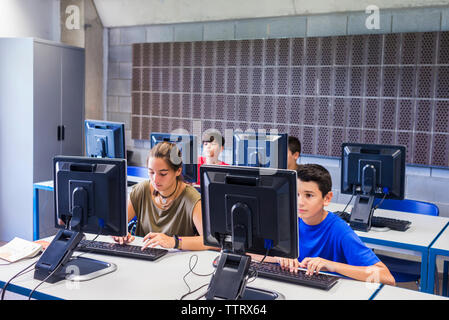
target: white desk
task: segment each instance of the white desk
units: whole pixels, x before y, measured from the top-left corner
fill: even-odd
[[[370,232],[355,231],[361,240],[371,248],[394,252],[407,254],[421,257],[421,291],[432,293],[427,285],[428,275],[428,262],[429,248],[433,242],[449,222],[449,218],[424,215],[402,212],[379,209],[377,209],[374,215],[388,217],[403,220],[411,221],[411,225],[409,229],[404,232],[392,230],[386,231],[368,231]],[[345,204],[331,203],[326,209],[332,211],[344,210]],[[349,206],[346,211],[349,212],[353,208]]]
[[[443,295],[449,296],[448,287],[448,280],[449,266],[448,268],[449,260],[449,224],[442,232],[430,248],[429,257],[429,270],[434,270],[435,266],[436,268],[437,259],[441,259],[445,261],[444,265],[443,290],[442,289]],[[428,283],[429,288],[429,292],[434,292],[435,275],[433,272],[429,272]]]
[[[449,299],[441,296],[425,293],[408,289],[397,287],[392,286],[384,285],[378,292],[372,300],[444,300],[449,301]]]
[[[131,299],[135,300],[148,299],[174,300],[179,299],[189,290],[183,280],[184,275],[189,271],[189,260],[194,253],[198,256],[198,261],[194,271],[201,274],[207,274],[214,271],[212,262],[219,252],[209,251],[184,251],[173,250],[157,261],[152,262],[111,256],[88,254],[82,255],[117,264],[117,270],[109,274],[84,282],[61,281],[55,284],[43,283],[32,297],[40,299],[65,299],[76,300],[81,299],[90,300]],[[340,279],[338,283],[328,291],[300,286],[276,281],[258,278],[247,286],[276,291],[282,294],[289,300],[311,300],[315,299],[326,300],[369,300],[381,285],[346,279]],[[34,270],[15,279],[8,290],[27,296],[30,292],[40,281],[33,279]],[[0,268],[0,284],[2,285],[20,270],[33,262],[33,260],[26,260]],[[210,282],[211,276],[201,277],[189,273],[186,280],[192,290]],[[195,293],[185,299],[195,299],[206,292],[207,286]],[[103,241],[112,241],[111,237],[98,237]],[[141,243],[143,238],[136,238],[135,243]],[[94,235],[88,235],[89,239]],[[81,254],[75,251],[75,255]]]

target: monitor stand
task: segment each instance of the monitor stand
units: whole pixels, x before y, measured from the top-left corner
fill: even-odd
[[[250,287],[246,287],[240,299],[241,300],[285,300],[285,296],[278,292],[274,291],[270,291],[258,288]]]
[[[355,230],[368,232],[371,228],[371,223],[373,212],[374,195],[371,194],[367,195],[359,194],[356,198],[354,205],[351,212],[350,219],[350,224],[351,228]]]
[[[69,260],[69,262],[62,267],[60,272],[61,276],[61,280],[64,279],[72,281],[85,281],[93,279],[112,272],[116,270],[117,266],[115,264],[93,259],[82,257],[74,257]]]
[[[271,291],[250,287],[246,287],[247,275],[250,267],[251,257],[243,254],[231,253],[223,252],[220,256],[215,273],[211,280],[208,290],[206,294],[206,299],[211,300],[270,300],[285,299],[285,297],[279,293]]]
[[[114,264],[88,258],[80,257],[72,257],[73,252],[77,247],[80,241],[84,238],[84,234],[80,232],[64,229],[66,230],[60,230],[38,261],[35,267],[34,278],[43,281],[50,283],[55,283],[65,279],[75,281],[85,281],[107,274],[116,270],[117,266]]]

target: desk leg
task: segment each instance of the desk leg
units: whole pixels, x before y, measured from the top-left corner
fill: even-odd
[[[428,269],[429,255],[428,251],[424,251],[423,253],[422,251],[421,262],[421,281],[420,290],[421,292],[425,292],[432,293],[427,290],[429,290],[428,285],[428,273],[429,275]]]
[[[448,282],[449,282],[448,278],[449,272],[449,261],[444,261],[443,279],[443,290],[442,295],[448,297],[449,297],[448,286],[449,285]]]
[[[435,294],[435,276],[436,260],[436,254],[431,252],[430,252],[429,256],[428,271],[427,292],[426,290],[427,293]],[[439,294],[439,292],[436,293],[437,294]]]
[[[33,187],[33,240],[35,241],[39,239],[39,189],[35,187]]]

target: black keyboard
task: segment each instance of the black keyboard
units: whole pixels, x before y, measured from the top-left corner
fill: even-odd
[[[376,216],[372,216],[371,222],[371,226],[373,227],[382,228],[387,227],[390,229],[398,231],[405,231],[410,227],[411,223],[410,221],[396,219],[384,217]],[[334,213],[348,223],[349,223],[350,219],[350,214],[346,212],[336,211],[338,212],[334,212]]]
[[[128,188],[129,187],[134,185],[138,183],[139,182],[133,181],[129,181],[128,179],[127,184]]]
[[[272,263],[264,262],[261,263],[252,261],[250,265],[250,270],[257,270],[257,276],[263,278],[281,281],[320,289],[328,290],[334,286],[338,281],[339,277],[331,275],[321,273],[310,275],[305,275],[306,271],[299,269],[297,273],[294,273],[287,270],[283,270],[280,265]],[[216,257],[213,263],[214,267],[217,266],[219,257]]]
[[[146,248],[143,250],[141,250],[141,246],[113,243],[107,242],[86,240],[82,240],[79,244],[76,250],[86,252],[94,253],[117,256],[132,258],[142,259],[152,261],[156,260],[160,258],[166,254],[169,250],[158,248]]]

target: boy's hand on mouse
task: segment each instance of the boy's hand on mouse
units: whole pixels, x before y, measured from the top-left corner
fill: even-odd
[[[319,257],[316,257],[312,258],[308,257],[304,259],[303,260],[299,265],[301,268],[305,268],[307,269],[306,274],[308,275],[312,275],[316,272],[317,273],[321,271],[321,270],[325,270],[330,272],[334,272],[335,271],[334,264],[333,262]]]

